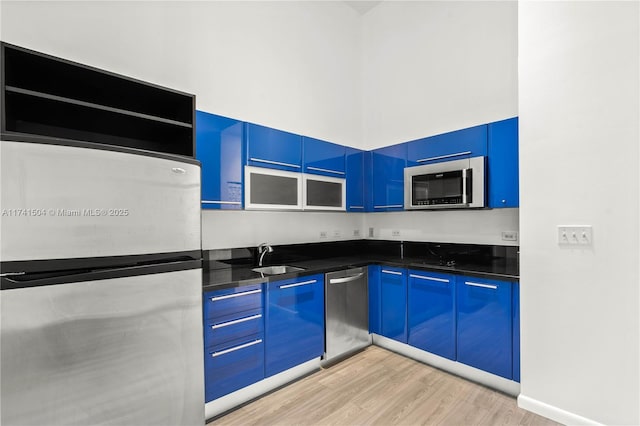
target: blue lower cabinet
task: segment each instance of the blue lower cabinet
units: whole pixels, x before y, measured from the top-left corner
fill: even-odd
[[[203,294],[204,336],[205,397],[207,402],[264,379],[264,317],[262,284],[223,289]]]
[[[264,378],[264,341],[259,335],[255,338],[239,343],[235,342],[234,346],[224,347],[214,350],[205,350],[205,398],[206,402],[210,401],[257,382]]]
[[[265,373],[268,377],[323,355],[324,351],[324,274],[314,275],[268,283],[266,296],[265,359]]]
[[[452,360],[456,360],[456,320],[455,277],[451,275],[413,270],[409,270],[408,285],[408,320],[409,326],[408,343],[415,347]]]
[[[513,380],[519,382],[520,382],[520,318],[519,295],[519,283],[513,283],[513,296],[512,300],[513,316]]]
[[[370,265],[368,268],[368,287],[369,309],[369,333],[381,334],[380,300],[380,271],[381,267],[378,265]]]
[[[457,360],[463,363],[508,379],[512,379],[513,372],[512,319],[512,284],[508,282],[483,279],[473,277],[457,276]]]
[[[380,334],[403,343],[407,343],[407,269],[383,266],[380,268],[380,316],[381,320],[380,329]]]

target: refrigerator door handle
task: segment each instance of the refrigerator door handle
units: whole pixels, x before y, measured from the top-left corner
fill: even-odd
[[[87,268],[81,269],[31,273],[6,273],[13,275],[0,277],[0,290],[12,289],[63,284],[88,281],[96,281],[101,280],[153,274],[188,270],[201,268],[202,264],[201,260],[184,260],[180,261],[141,265],[119,267],[99,268],[93,269]]]

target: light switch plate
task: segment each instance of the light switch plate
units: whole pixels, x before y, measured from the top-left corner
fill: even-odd
[[[593,243],[593,230],[591,225],[560,225],[557,227],[558,239],[558,244],[562,245],[583,246],[591,246]]]

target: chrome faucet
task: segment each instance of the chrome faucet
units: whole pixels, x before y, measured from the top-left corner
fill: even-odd
[[[263,243],[258,246],[259,259],[258,266],[258,267],[262,267],[263,265],[263,259],[265,255],[265,254],[273,252],[273,248],[269,245],[267,243]]]

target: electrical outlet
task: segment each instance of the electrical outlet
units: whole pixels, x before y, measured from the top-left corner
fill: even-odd
[[[400,230],[392,230],[392,236],[395,237],[399,237],[400,235]]]
[[[320,237],[321,239],[326,238],[327,238],[327,231],[320,231]]]
[[[340,230],[334,230],[333,233],[333,237],[338,238],[342,235],[341,234]]]
[[[558,235],[558,243],[561,245],[571,245],[590,246],[593,242],[593,231],[591,225],[566,226],[560,225],[557,227]]]
[[[360,230],[358,229],[354,229],[353,232],[353,236],[356,237],[360,237]]]
[[[502,231],[501,236],[502,236],[502,240],[507,241],[517,241],[518,239],[518,233],[515,231]]]

